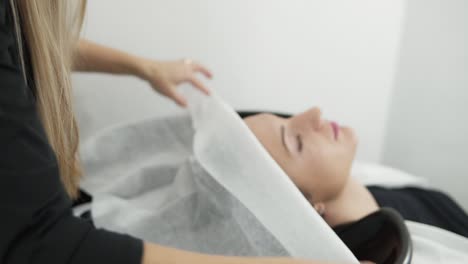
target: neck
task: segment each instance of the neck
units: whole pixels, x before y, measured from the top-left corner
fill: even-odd
[[[356,221],[379,209],[379,207],[375,200],[367,188],[352,177],[349,178],[342,192],[334,199],[325,203],[325,210],[324,219],[332,227],[338,225]]]

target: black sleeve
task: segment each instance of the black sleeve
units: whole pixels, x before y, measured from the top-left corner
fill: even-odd
[[[71,209],[71,202],[65,192],[60,180],[56,158],[48,142],[36,110],[34,97],[24,81],[21,70],[14,58],[16,47],[13,25],[5,18],[10,16],[8,0],[0,0],[0,163],[0,264],[22,263],[73,263],[90,263],[137,264],[141,263],[143,247],[142,241],[129,236],[96,229],[91,222],[73,217]]]

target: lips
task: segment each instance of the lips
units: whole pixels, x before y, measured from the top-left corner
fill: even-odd
[[[338,124],[335,122],[331,121],[330,124],[333,130],[334,134],[334,137],[336,141],[338,138],[340,128]]]

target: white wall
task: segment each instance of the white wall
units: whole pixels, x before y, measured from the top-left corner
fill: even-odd
[[[303,110],[315,105],[321,106],[326,116],[355,128],[361,140],[358,158],[373,161],[380,161],[390,94],[392,88],[404,9],[404,0],[375,1],[371,0],[339,1],[285,0],[281,1],[259,0],[173,0],[169,1],[145,0],[101,0],[89,1],[88,16],[83,35],[92,40],[141,55],[160,59],[195,58],[206,64],[214,71],[215,79],[208,84],[237,109],[258,109],[294,112]],[[95,130],[111,124],[154,115],[173,113],[176,108],[165,100],[153,95],[144,83],[133,78],[96,75],[77,75],[75,79],[79,118],[85,138]]]
[[[468,38],[468,0],[408,0],[407,16],[395,84],[384,157],[384,162],[421,176],[427,177],[434,185],[452,194],[468,209],[468,194],[467,190],[468,174]]]

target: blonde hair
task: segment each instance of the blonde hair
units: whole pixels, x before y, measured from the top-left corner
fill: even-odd
[[[73,112],[72,105],[71,80],[71,70],[78,41],[86,4],[86,0],[39,0],[10,0],[14,18],[21,62],[25,79],[27,82],[24,55],[27,48],[29,52],[31,67],[34,80],[38,111],[49,141],[56,155],[62,182],[69,196],[73,198],[77,197],[81,170],[77,153],[79,141],[78,129]],[[24,36],[26,45],[23,46],[22,36]]]

